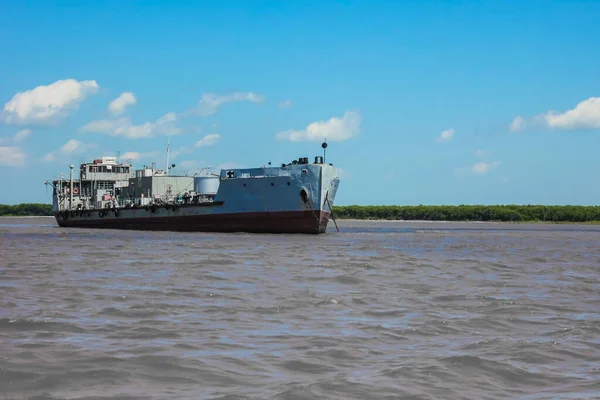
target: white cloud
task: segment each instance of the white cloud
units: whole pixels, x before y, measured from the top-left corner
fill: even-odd
[[[113,136],[121,136],[132,139],[149,138],[158,135],[175,135],[181,132],[181,129],[177,128],[175,124],[177,118],[175,113],[168,113],[163,116],[154,122],[147,122],[140,125],[133,125],[128,117],[123,117],[116,120],[101,120],[93,121],[80,128],[80,132],[86,132],[106,134]]]
[[[481,160],[479,161],[469,167],[466,166],[454,168],[454,173],[458,175],[469,175],[471,174],[482,175],[487,173],[501,165],[501,162],[497,161],[484,161],[484,159],[488,159],[492,153],[484,150],[478,150],[474,152],[476,157]]]
[[[291,100],[284,100],[286,101],[279,102],[277,106],[280,108],[287,108],[291,107],[293,103],[292,102]]]
[[[518,117],[515,117],[509,126],[509,130],[515,132],[516,132],[524,128],[525,123],[524,119],[520,116],[516,116]]]
[[[44,161],[51,162],[56,160],[59,155],[66,156],[73,154],[78,154],[82,153],[87,150],[97,146],[94,144],[87,144],[82,142],[75,139],[71,139],[62,146],[57,151],[48,153],[42,158]]]
[[[196,113],[202,116],[209,116],[215,114],[220,106],[227,103],[244,101],[248,101],[254,103],[260,103],[265,100],[264,96],[253,92],[235,92],[228,95],[218,95],[213,93],[203,94],[200,101],[195,109]]]
[[[32,132],[30,129],[23,129],[19,131],[12,137],[12,142],[16,143],[20,142],[26,139]],[[6,137],[4,138],[0,138],[0,144],[7,143],[11,141],[10,138]]]
[[[540,126],[545,128],[561,130],[590,129],[596,129],[600,128],[600,97],[591,97],[578,103],[574,108],[561,113],[556,111],[549,111],[544,114],[539,115],[526,120],[519,116],[515,118],[508,128],[512,131],[517,131],[522,130],[527,126]]]
[[[0,119],[9,124],[52,124],[64,118],[71,112],[77,110],[79,104],[89,96],[98,92],[99,87],[95,80],[79,81],[72,79],[66,79],[64,80],[59,80],[47,86],[39,86],[31,90],[17,93],[9,102],[5,103]]]
[[[26,156],[19,147],[0,146],[0,165],[5,166],[20,166],[24,164],[26,160]]]
[[[488,163],[481,161],[472,166],[472,171],[477,174],[484,174],[488,172],[492,169],[495,168],[500,165],[500,162],[495,161],[493,162]]]
[[[219,141],[221,135],[217,134],[209,134],[207,135],[206,135],[201,139],[195,143],[194,147],[197,148],[211,146],[215,144]]]
[[[48,162],[52,162],[56,160],[56,154],[53,152],[51,152],[47,154],[41,159],[44,161]]]
[[[64,154],[70,154],[82,148],[84,145],[83,143],[75,139],[71,139],[60,148],[61,153]]]
[[[554,111],[550,111],[544,116],[547,126],[551,128],[564,129],[589,129],[600,128],[600,97],[592,97],[577,104],[575,108],[567,111],[563,113],[559,113]]]
[[[126,152],[120,155],[119,159],[126,160],[136,161],[138,160],[147,158],[156,157],[160,155],[158,152],[154,151],[152,152],[148,152],[144,153],[138,152]]]
[[[451,140],[454,135],[455,132],[454,129],[449,129],[441,132],[440,136],[435,140],[438,142],[445,142]]]
[[[124,117],[117,120],[98,120],[90,122],[79,129],[82,132],[88,132],[108,134],[112,134],[113,132],[121,127],[131,123],[128,117]]]
[[[169,153],[171,159],[176,159],[179,155],[193,152],[193,147],[185,147],[183,146],[176,150],[170,150]]]
[[[109,104],[108,108],[110,112],[114,115],[118,115],[122,114],[127,106],[136,104],[136,98],[132,92],[123,92],[120,96],[111,102]]]
[[[348,139],[357,134],[360,130],[361,118],[360,114],[356,111],[347,111],[342,118],[337,117],[333,117],[325,121],[319,121],[311,123],[303,130],[296,131],[292,130],[283,131],[276,134],[278,140],[300,141],[315,140],[322,140],[326,139],[332,141],[340,141]]]
[[[481,158],[485,158],[491,154],[487,151],[483,150],[477,150],[475,153],[476,157]]]
[[[15,133],[14,140],[15,142],[19,142],[27,138],[32,132],[30,129],[22,129],[24,130],[20,130],[16,135]]]
[[[137,160],[141,158],[142,157],[142,153],[136,152],[125,152],[119,157],[126,160]]]

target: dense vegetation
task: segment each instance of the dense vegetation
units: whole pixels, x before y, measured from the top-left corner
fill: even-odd
[[[492,205],[488,206],[478,205],[440,206],[354,206],[334,206],[334,217],[342,219],[372,219],[405,220],[454,221],[505,221],[538,222],[600,222],[600,206],[554,206],[532,205]]]
[[[53,215],[52,206],[51,204],[27,203],[21,203],[23,204],[11,205],[6,205],[0,204],[0,216],[49,216]]]
[[[492,206],[474,205],[446,206],[353,206],[334,206],[334,217],[341,219],[373,219],[396,220],[461,221],[501,221],[524,222],[600,222],[600,206],[554,206],[532,205],[496,205]],[[0,216],[49,216],[53,215],[51,204],[24,203],[15,205],[0,205]]]

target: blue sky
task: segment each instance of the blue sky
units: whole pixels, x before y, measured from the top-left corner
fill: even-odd
[[[328,136],[327,160],[343,170],[336,204],[599,204],[600,192],[597,175],[600,170],[600,2],[596,1],[331,1],[222,1],[39,1],[0,3],[0,186],[0,203],[51,202],[43,182],[68,171],[68,164],[105,155],[127,154],[137,167],[155,161],[162,167],[167,139],[171,137],[172,161],[183,169],[228,165],[249,166],[287,162],[299,157],[320,155],[322,137]]]

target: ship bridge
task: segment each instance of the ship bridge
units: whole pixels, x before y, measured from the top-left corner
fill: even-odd
[[[115,157],[103,157],[100,159],[96,159],[90,163],[83,163],[80,167],[80,180],[97,181],[116,181],[127,180],[133,176],[132,165],[125,163],[118,163]]]
[[[128,188],[129,180],[133,175],[133,168],[131,164],[118,162],[117,157],[104,157],[91,161],[80,164],[79,175],[79,179],[73,179],[73,165],[70,166],[70,179],[53,179],[53,203],[54,209],[58,211],[62,210],[83,208],[88,209],[97,207],[102,208],[107,202],[111,202],[115,196],[118,196],[123,188]]]

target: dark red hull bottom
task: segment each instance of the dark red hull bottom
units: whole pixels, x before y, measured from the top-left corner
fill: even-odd
[[[60,215],[55,216],[60,227],[94,228],[161,231],[230,232],[267,233],[307,233],[316,234],[325,232],[329,218],[329,213],[316,211],[299,211],[297,212],[266,212],[204,215],[193,215],[154,217],[128,218],[124,215],[114,217],[112,211],[107,217],[101,218],[69,217],[65,219]]]

